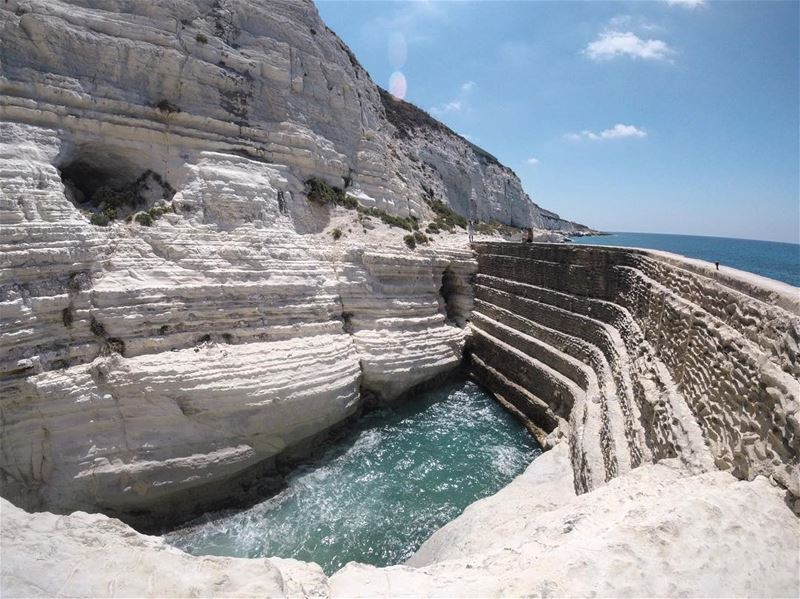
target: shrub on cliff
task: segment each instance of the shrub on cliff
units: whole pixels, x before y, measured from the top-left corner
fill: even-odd
[[[384,210],[373,207],[366,207],[358,204],[357,210],[361,214],[373,217],[380,219],[383,223],[393,227],[402,228],[410,232],[418,229],[419,227],[417,219],[414,216],[406,217],[390,214]]]
[[[100,211],[93,213],[90,217],[90,222],[97,226],[106,226],[127,212],[129,221],[131,216],[130,211],[145,205],[148,196],[152,197],[154,193],[160,195],[162,199],[171,199],[175,193],[175,189],[159,174],[147,169],[135,181],[118,187],[104,185],[96,189],[92,194],[88,202],[92,208]],[[160,206],[155,206],[148,211],[151,218],[154,219],[173,209],[171,203]]]
[[[99,213],[93,213],[90,218],[91,224],[98,226],[105,227],[109,225],[112,219],[104,212]]]
[[[466,218],[455,212],[441,200],[430,197],[423,197],[424,202],[429,206],[436,215],[432,224],[439,230],[444,230],[451,231],[457,226],[465,230],[467,223]]]
[[[404,241],[407,246],[411,249],[416,248],[418,244],[429,244],[429,238],[423,233],[419,231],[413,232],[415,233],[404,236]]]
[[[332,236],[334,240],[338,240],[342,237],[343,233],[340,228],[335,228],[332,232]]]
[[[341,203],[345,200],[345,194],[340,188],[332,186],[317,178],[311,178],[305,181],[305,191],[307,198],[311,201],[321,205],[325,205]]]
[[[489,223],[481,221],[475,223],[475,232],[478,233],[488,235],[494,235],[498,234],[509,237],[522,235],[523,229],[518,228],[503,224],[495,220],[491,220]]]
[[[344,198],[342,199],[341,204],[344,208],[352,210],[357,210],[360,205],[356,198],[352,196],[345,194]]]
[[[150,227],[148,226],[152,226],[154,220],[151,215],[147,212],[140,212],[135,215],[134,221],[140,225]]]

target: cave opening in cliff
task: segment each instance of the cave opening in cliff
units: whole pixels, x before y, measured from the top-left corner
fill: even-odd
[[[209,513],[164,536],[169,543],[195,555],[221,555],[243,557],[282,557],[317,562],[329,576],[351,560],[381,566],[400,564],[411,556],[431,534],[459,515],[468,505],[501,489],[525,469],[542,450],[517,419],[474,382],[457,378],[414,394],[402,402],[372,410],[346,428],[345,434],[324,443],[315,457],[291,471],[282,491],[245,510]]]
[[[149,167],[150,159],[132,152],[122,151],[118,148],[91,144],[70,145],[60,158],[57,164],[67,198],[78,208],[89,213],[93,224],[105,225],[117,218],[124,218],[135,212],[152,208],[155,204],[171,200],[176,191],[163,175]]]

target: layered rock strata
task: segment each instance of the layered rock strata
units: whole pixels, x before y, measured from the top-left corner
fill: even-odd
[[[752,275],[720,273],[702,264],[661,253],[599,247],[484,243],[478,245],[479,274],[476,279],[470,363],[479,377],[548,433],[568,435],[577,492],[586,492],[641,465],[676,457],[694,471],[724,470],[745,481],[762,474],[777,481],[795,498],[800,497],[800,354],[800,299],[795,288]]]
[[[229,154],[202,151],[188,167],[186,179],[170,201],[181,208],[164,214],[151,227],[117,221],[106,227],[93,226],[68,198],[53,162],[65,146],[56,131],[6,122],[0,152],[4,168],[0,325],[4,336],[0,364],[3,408],[1,452],[4,495],[29,508],[101,510],[117,514],[191,508],[179,499],[195,500],[194,490],[231,477],[334,425],[354,413],[364,390],[388,399],[459,364],[464,338],[462,311],[470,308],[471,290],[467,283],[476,263],[463,248],[409,251],[398,237],[376,229],[372,234],[383,241],[382,249],[297,232],[291,214],[280,212],[278,195],[292,175],[284,168]],[[447,274],[447,298],[441,291]]]
[[[469,507],[464,514],[434,534],[406,564],[384,568],[351,563],[328,579],[314,565],[282,560],[232,560],[184,555],[105,516],[30,514],[2,501],[1,573],[4,596],[34,596],[103,594],[117,596],[149,592],[168,595],[253,594],[348,597],[569,595],[574,596],[795,596],[800,585],[800,525],[793,511],[792,480],[796,466],[796,330],[796,289],[741,273],[717,273],[699,263],[660,253],[587,247],[533,246],[485,243],[478,246],[479,269],[471,318],[470,367],[500,398],[538,424],[550,449],[504,490]],[[115,555],[111,567],[98,572],[74,561],[88,551]],[[726,381],[751,376],[752,395],[738,395],[739,407],[751,397],[755,405],[737,408]],[[47,576],[38,575],[37,558],[48,554]],[[764,390],[763,383],[783,393],[774,404],[762,405],[777,392]],[[188,579],[175,574],[174,566],[198,574]],[[679,348],[684,369],[677,375],[673,370]],[[449,302],[464,308],[466,317],[469,301]],[[698,379],[706,384],[697,400]]]
[[[496,494],[469,506],[461,516],[435,533],[405,565],[383,568],[350,563],[329,579],[331,597],[596,597],[793,597],[800,586],[800,524],[783,500],[783,492],[762,476],[749,483],[719,471],[691,475],[676,457],[640,467],[591,492],[575,496],[568,445],[562,442],[533,462],[526,472]]]
[[[110,0],[8,0],[0,8],[0,119],[56,129],[65,144],[55,163],[64,171],[93,167],[119,179],[135,178],[147,168],[162,175],[177,189],[186,175],[188,159],[203,149],[240,154],[288,168],[300,182],[312,176],[349,189],[361,202],[398,214],[424,217],[429,211],[424,199],[434,193],[464,215],[524,227],[568,229],[580,228],[533,204],[513,171],[411,105],[394,101],[375,85],[347,46],[322,22],[311,0],[257,0],[139,3]],[[303,187],[290,186],[286,196],[290,206]],[[414,115],[410,120],[397,119],[398,110]]]
[[[387,100],[342,41],[322,23],[312,2],[304,0],[131,3],[113,0],[10,0],[0,5],[0,218],[3,226],[0,289],[2,436],[0,458],[4,495],[29,508],[101,510],[119,515],[177,508],[243,473],[353,415],[365,391],[386,400],[459,364],[471,298],[468,280],[475,264],[461,243],[411,252],[402,241],[405,231],[308,201],[306,183],[311,177],[343,188],[363,206],[423,223],[434,216],[428,203],[438,199],[463,212],[522,225],[545,226],[513,172],[485,158],[486,154],[429,118],[417,133],[436,132],[425,147],[431,167],[421,149],[404,144],[403,131],[387,112]],[[471,198],[468,206],[454,201],[464,192]],[[435,165],[456,164],[445,176]]]
[[[440,199],[465,216],[557,231],[583,230],[530,202],[513,172],[427,115],[381,92],[308,1],[129,2],[113,0],[8,0],[0,6],[0,470],[4,500],[0,501],[2,596],[256,595],[282,596],[515,595],[797,595],[797,510],[799,318],[797,290],[758,278],[714,272],[699,264],[651,251],[479,244],[478,263],[456,235],[412,251],[401,241],[405,232],[354,213],[308,202],[304,183],[310,176],[344,188],[363,205],[424,222],[432,217],[429,202]],[[20,509],[103,511],[130,519],[184,515],[234,493],[275,459],[356,413],[364,396],[387,400],[458,365],[468,339],[470,368],[498,397],[530,420],[551,449],[503,492],[476,505],[430,540],[407,565],[381,569],[352,564],[327,581],[317,566],[284,560],[237,560],[187,556],[104,515],[30,513]],[[125,196],[135,187],[137,205],[112,215],[92,200]]]

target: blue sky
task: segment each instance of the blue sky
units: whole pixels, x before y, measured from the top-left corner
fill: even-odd
[[[406,97],[513,168],[536,203],[568,218],[605,230],[695,234],[800,242],[800,125],[799,2],[704,2],[700,0],[635,2],[454,2],[434,1],[402,2],[317,0],[322,19],[348,44],[379,86],[406,80]]]

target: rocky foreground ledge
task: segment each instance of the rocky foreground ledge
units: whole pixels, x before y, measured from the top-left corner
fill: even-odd
[[[165,544],[160,538],[141,535],[119,521],[101,515],[78,513],[67,516],[27,513],[0,499],[2,522],[2,588],[4,597],[203,597],[378,597],[599,596],[796,597],[799,583],[798,564],[800,525],[783,500],[783,492],[761,476],[748,483],[721,471],[690,475],[675,459],[640,467],[592,492],[575,495],[567,447],[563,442],[544,454],[500,493],[471,505],[464,514],[433,535],[404,566],[381,568],[351,563],[328,579],[318,565],[283,559],[250,559],[191,556]]]

